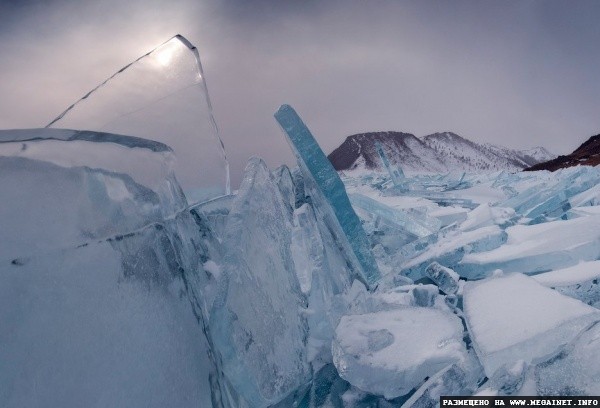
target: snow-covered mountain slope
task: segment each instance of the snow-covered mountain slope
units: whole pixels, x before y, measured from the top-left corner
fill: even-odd
[[[526,170],[547,170],[554,171],[563,168],[581,165],[595,166],[600,165],[600,135],[596,135],[591,137],[573,152],[565,156],[559,156],[555,158],[551,158],[531,166],[531,167]]]
[[[357,169],[382,170],[382,164],[375,147],[377,142],[381,144],[391,163],[401,167],[404,171],[425,172],[466,171],[470,172],[508,170],[521,170],[535,164],[556,157],[542,147],[521,151],[488,144],[484,145],[473,142],[451,132],[437,133],[426,136],[420,139],[409,133],[391,132],[373,132],[354,135],[347,137],[345,141],[328,156],[336,170],[353,170]]]
[[[381,168],[382,164],[375,147],[377,142],[382,144],[392,164],[403,164],[402,168],[415,169],[424,169],[434,172],[443,172],[447,168],[440,162],[437,153],[421,140],[411,134],[391,131],[389,132],[373,132],[349,136],[343,143],[328,156],[336,170],[345,170],[358,168],[375,169]]]

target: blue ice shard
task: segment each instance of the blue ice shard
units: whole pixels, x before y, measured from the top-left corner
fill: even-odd
[[[376,150],[384,165],[391,177],[392,181],[395,186],[400,186],[402,181],[405,177],[403,171],[399,168],[391,165],[385,152],[382,145],[378,142],[375,143]]]
[[[339,243],[345,248],[354,271],[370,288],[375,286],[381,275],[370,249],[370,244],[359,220],[351,205],[343,184],[337,173],[325,155],[309,130],[292,107],[288,105],[282,105],[274,116],[285,132],[304,176],[306,189],[321,216],[334,232]]]

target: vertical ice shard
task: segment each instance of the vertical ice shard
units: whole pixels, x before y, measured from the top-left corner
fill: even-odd
[[[346,291],[350,286],[350,279],[345,262],[327,230],[323,232],[312,208],[309,204],[305,204],[294,211],[294,226],[292,230],[292,245],[291,250],[296,270],[302,291],[306,296],[308,303],[308,309],[307,320],[309,329],[308,344],[308,359],[312,366],[313,370],[317,370],[325,363],[331,362],[331,343],[337,323],[340,317],[336,309],[336,296]]]
[[[385,167],[390,175],[392,181],[395,186],[401,186],[401,180],[404,179],[404,174],[401,169],[397,168],[396,166],[392,167],[391,163],[390,163],[382,145],[378,142],[375,143],[376,150]]]
[[[306,354],[307,323],[300,311],[306,306],[295,271],[292,249],[292,217],[273,177],[263,161],[253,157],[247,165],[241,186],[232,203],[223,240],[224,253],[221,278],[212,307],[209,326],[216,350],[222,360],[224,373],[232,385],[251,407],[266,407],[278,402],[310,380],[310,374]]]
[[[374,258],[370,250],[370,244],[359,220],[351,205],[343,184],[334,168],[325,155],[309,130],[291,106],[283,104],[274,116],[283,129],[297,158],[299,166],[303,170],[306,186],[317,210],[323,212],[322,216],[334,231],[339,231],[337,238],[340,244],[347,249],[348,256],[355,273],[371,287],[375,286],[381,276]]]
[[[290,169],[286,165],[282,165],[273,172],[275,180],[284,199],[284,201],[289,207],[292,212],[295,208],[296,200],[296,195],[294,183]]]
[[[47,127],[115,133],[159,141],[171,147],[176,155],[175,173],[189,201],[193,203],[215,196],[229,193],[229,169],[223,144],[219,136],[197,49],[181,35],[176,36],[122,68],[69,107],[49,123]]]

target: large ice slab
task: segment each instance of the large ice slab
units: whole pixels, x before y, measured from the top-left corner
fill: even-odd
[[[421,253],[414,258],[406,262],[402,267],[402,273],[412,279],[418,279],[424,276],[426,267],[435,261],[445,266],[453,269],[462,276],[469,278],[476,278],[486,275],[478,275],[479,270],[466,270],[462,266],[461,262],[468,254],[491,250],[499,247],[507,240],[507,234],[496,225],[484,227],[471,231],[459,233],[455,231],[450,231],[428,247]]]
[[[291,106],[283,104],[275,114],[275,117],[283,129],[297,158],[299,166],[303,171],[305,184],[310,191],[315,208],[324,218],[336,234],[340,244],[345,247],[350,261],[359,277],[369,285],[374,286],[380,277],[380,272],[371,252],[369,241],[361,225],[360,221],[352,208],[343,184],[335,170],[306,126]]]
[[[179,407],[210,406],[216,366],[209,356],[209,343],[188,297],[185,274],[191,270],[203,274],[202,266],[196,264],[200,251],[187,251],[188,261],[181,258],[182,248],[176,244],[187,239],[173,234],[163,220],[159,195],[151,189],[135,182],[131,176],[96,167],[58,165],[39,159],[20,157],[0,157],[0,186],[5,200],[0,211],[1,240],[0,273],[0,402],[1,407],[90,406]],[[183,196],[173,196],[174,209],[186,204]],[[79,141],[59,142],[67,149]],[[128,148],[115,143],[113,153]],[[101,156],[107,151],[99,144],[97,154]],[[135,151],[152,157],[153,150]],[[38,146],[32,142],[26,142],[34,152]],[[198,236],[188,236],[187,240],[198,240]]]
[[[466,350],[462,340],[463,328],[459,318],[451,313],[433,308],[409,307],[397,309],[357,315],[343,316],[336,330],[336,335],[333,345],[334,363],[341,377],[360,389],[389,399],[404,395],[424,381],[428,377],[450,365],[466,358]]]
[[[234,388],[251,407],[266,407],[280,401],[310,379],[310,371],[306,355],[307,323],[301,311],[306,306],[296,274],[291,246],[292,238],[292,217],[272,175],[262,160],[254,158],[248,162],[240,188],[232,203],[223,240],[224,259],[221,267],[222,275],[217,294],[210,313],[210,330],[216,351],[221,357],[224,373]]]
[[[578,284],[595,279],[600,279],[600,260],[594,260],[596,261],[583,262],[571,267],[556,270],[532,276],[533,279],[545,286],[553,288],[577,285]]]
[[[589,196],[586,192],[598,184],[598,170],[590,167],[584,166],[560,170],[553,174],[553,178],[547,178],[531,183],[527,183],[529,187],[499,205],[514,208],[516,212],[530,219],[533,224],[560,217],[574,205],[580,205],[588,200]]]
[[[175,177],[174,170],[175,157],[171,148],[162,143],[136,137],[100,132],[53,129],[18,129],[16,130],[0,130],[0,157],[20,158],[43,161],[65,168],[80,168],[85,167],[120,174],[122,178],[130,179],[136,183],[151,190],[157,194],[160,201],[160,212],[166,217],[180,210],[186,205],[185,197]],[[59,184],[58,178],[54,183]]]
[[[482,276],[496,269],[501,269],[507,272],[517,272],[530,273],[543,272],[575,265],[581,261],[590,261],[600,258],[600,216],[590,216],[569,220],[562,220],[533,225],[518,225],[507,228],[508,237],[506,244],[490,251],[465,255],[457,272],[464,276]]]
[[[487,203],[480,205],[476,208],[468,213],[465,221],[460,224],[460,229],[464,231],[470,231],[479,228],[492,225],[497,225],[505,228],[513,223],[516,216],[515,212],[512,208],[508,208],[493,206],[491,206]]]
[[[48,127],[115,133],[155,140],[170,146],[176,153],[175,172],[188,199],[192,203],[229,193],[229,169],[224,148],[215,122],[198,51],[187,39],[180,35],[176,36],[128,64],[94,88],[50,122]]]
[[[430,217],[425,214],[418,214],[414,216],[407,211],[390,207],[362,194],[355,193],[349,195],[350,200],[353,205],[376,216],[380,217],[386,221],[395,225],[399,228],[404,230],[418,237],[422,237],[430,235],[438,231],[441,227],[441,222],[436,218]]]
[[[473,344],[488,377],[492,376],[497,369],[503,365],[522,360],[529,362],[549,356],[562,346],[575,338],[577,334],[594,321],[600,320],[600,311],[545,287],[523,274],[514,273],[497,275],[479,282],[469,282],[465,285],[463,295],[464,309],[467,325]]]
[[[64,167],[43,161],[19,157],[0,157],[0,181],[4,202],[0,209],[2,224],[0,231],[0,260],[11,260],[65,248],[72,248],[94,240],[130,232],[163,219],[165,211],[170,213],[187,205],[182,194],[163,194],[137,183],[128,175],[98,169],[92,170],[86,167]],[[104,152],[99,148],[98,153]]]

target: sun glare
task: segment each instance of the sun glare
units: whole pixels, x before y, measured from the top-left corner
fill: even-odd
[[[180,43],[175,37],[173,39],[160,47],[153,52],[152,55],[154,58],[161,66],[166,67],[170,65],[177,51],[178,47]]]

